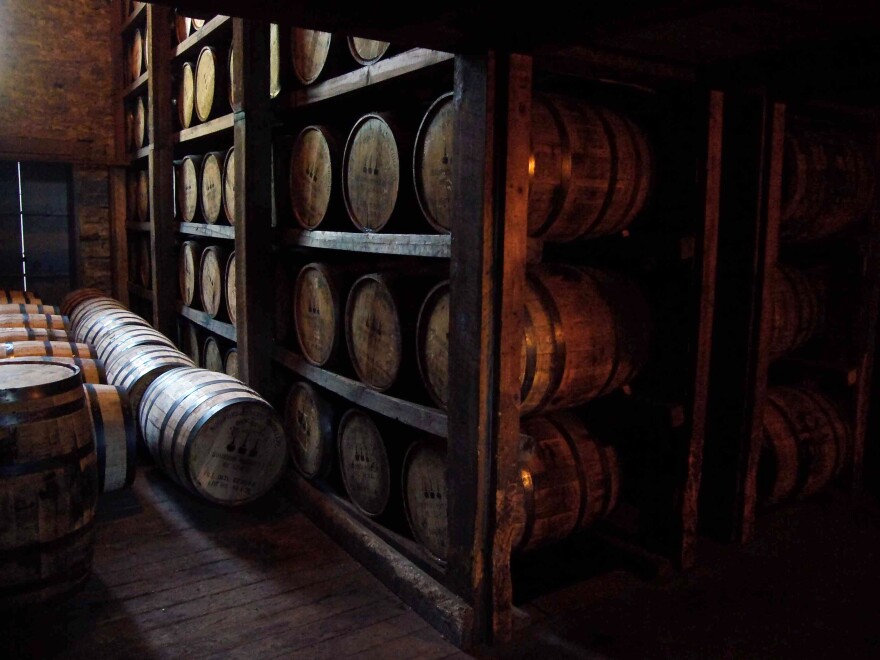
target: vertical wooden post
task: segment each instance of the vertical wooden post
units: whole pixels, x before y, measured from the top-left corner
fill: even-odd
[[[128,256],[126,222],[126,169],[118,167],[109,167],[108,172],[108,185],[110,228],[111,274],[112,289],[110,294],[116,298],[126,306],[129,306],[129,295],[127,283],[128,277]]]
[[[234,85],[233,97],[239,105],[234,108],[235,172],[237,193],[235,204],[236,221],[235,226],[237,309],[237,337],[240,378],[261,393],[268,392],[271,364],[273,292],[269,284],[273,279],[270,255],[273,243],[272,216],[272,147],[271,138],[272,116],[269,101],[269,23],[233,19]]]
[[[147,46],[149,53],[148,99],[150,132],[152,148],[149,158],[149,170],[151,233],[153,308],[153,325],[161,332],[170,337],[175,336],[175,303],[179,295],[176,278],[168,276],[176,271],[175,230],[173,214],[173,163],[171,86],[170,69],[171,52],[170,25],[170,9],[159,5],[149,4],[147,8]]]
[[[519,369],[525,273],[531,79],[531,58],[490,53],[478,56],[457,56],[455,76],[456,144],[469,147],[457,150],[456,194],[452,241],[450,348],[450,387],[447,489],[449,526],[448,586],[475,606],[475,641],[509,636],[512,592],[509,563],[512,540],[511,521],[519,454]]]

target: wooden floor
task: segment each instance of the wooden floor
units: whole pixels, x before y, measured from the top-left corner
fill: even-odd
[[[81,593],[46,616],[6,622],[1,628],[0,658],[43,657],[105,659],[190,658],[365,658],[424,659],[463,656],[281,497],[270,497],[247,510],[225,510],[202,504],[169,482],[153,468],[139,472],[133,490],[104,495],[101,503],[92,578]]]

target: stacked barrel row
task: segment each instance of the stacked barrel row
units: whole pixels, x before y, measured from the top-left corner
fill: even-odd
[[[823,387],[822,379],[806,375],[801,381],[776,376],[789,358],[819,362],[848,361],[847,350],[834,338],[834,325],[843,326],[843,340],[850,344],[855,336],[858,311],[841,305],[850,288],[858,287],[858,281],[842,279],[833,254],[841,248],[830,249],[818,258],[810,254],[810,246],[822,241],[824,245],[842,245],[863,233],[863,222],[872,205],[875,192],[875,176],[871,152],[854,131],[840,129],[844,124],[792,115],[787,126],[784,147],[779,262],[767,276],[764,310],[770,317],[769,358],[771,362],[767,395],[763,410],[763,442],[757,484],[759,499],[768,505],[813,494],[844,473],[852,459],[852,394]],[[856,262],[860,256],[854,252],[848,258]]]
[[[183,61],[175,71],[175,90],[174,101],[176,108],[177,125],[181,130],[190,128],[231,112],[234,102],[233,96],[234,88],[232,76],[233,68],[232,64],[233,52],[228,43],[223,46],[216,45],[204,46],[193,61]]]
[[[211,151],[204,154],[188,155],[175,162],[175,194],[176,216],[180,222],[203,222],[209,224],[224,224],[235,225],[235,151],[233,147],[220,151]]]
[[[283,467],[285,455],[283,430],[272,408],[255,392],[233,377],[196,367],[170,340],[116,301],[94,290],[84,289],[72,293],[64,302],[64,308],[70,312],[72,334],[82,341],[92,342],[98,355],[105,363],[109,382],[123,389],[128,395],[142,437],[155,462],[180,485],[197,495],[214,502],[229,505],[245,504],[261,496],[275,483]]]

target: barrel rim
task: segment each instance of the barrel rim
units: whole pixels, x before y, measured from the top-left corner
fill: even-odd
[[[443,106],[454,99],[454,91],[450,91],[443,94],[435,100],[424,114],[416,134],[413,155],[413,181],[417,202],[425,218],[432,228],[442,233],[447,234],[451,233],[451,227],[445,227],[439,223],[428,207],[425,198],[423,185],[420,181],[419,173],[423,165],[423,154],[420,148],[423,144],[429,124],[439,113]]]
[[[368,39],[360,37],[348,36],[347,41],[349,51],[357,63],[363,66],[367,66],[375,63],[384,57],[390,48],[390,42],[379,40]],[[354,39],[361,39],[377,43],[385,44],[380,53],[375,58],[365,58],[358,52],[354,44]]]
[[[305,28],[293,27],[294,32],[291,36],[291,51],[290,56],[291,64],[294,74],[298,81],[304,85],[309,85],[314,83],[322,74],[326,66],[333,43],[333,39],[334,35],[332,33],[319,30],[312,30]],[[293,47],[296,34],[304,31],[313,32],[319,32],[329,36],[328,44],[322,61],[318,71],[314,76],[310,77],[302,75],[297,65],[298,61],[294,56],[295,51]]]
[[[206,45],[200,50],[196,59],[195,74],[196,83],[194,89],[194,108],[196,115],[201,122],[207,122],[210,118],[215,109],[216,95],[217,87],[219,80],[217,63],[219,50],[215,47],[210,45]],[[198,78],[198,71],[203,58],[206,54],[211,56],[214,70],[214,83],[211,89],[211,102],[205,114],[203,115],[200,101],[199,86],[197,82]]]
[[[310,479],[320,478],[326,476],[332,468],[333,458],[333,452],[336,442],[336,411],[326,397],[320,394],[312,383],[304,380],[298,380],[291,384],[285,399],[283,419],[287,443],[287,452],[296,468],[305,476]],[[293,426],[290,422],[288,412],[296,390],[305,390],[311,400],[315,402],[315,406],[319,413],[318,420],[321,425],[322,435],[329,440],[321,445],[320,456],[317,469],[313,471],[305,470],[297,458],[297,454],[291,449],[294,444],[293,432],[288,433],[288,426]]]
[[[235,276],[236,286],[231,289],[237,293],[237,279],[235,266],[236,260],[236,251],[232,250],[228,256],[226,262],[223,275],[224,275],[223,290],[226,308],[229,319],[235,324],[237,313],[236,305],[230,305],[229,285],[230,279],[230,272]],[[237,295],[232,297],[234,297],[237,305]]]
[[[360,116],[353,126],[346,140],[343,153],[341,179],[342,183],[341,188],[344,205],[349,218],[358,230],[367,233],[379,233],[385,228],[394,216],[400,197],[400,185],[402,181],[400,174],[400,154],[402,153],[400,139],[393,127],[380,112],[370,112]],[[350,153],[354,139],[363,124],[372,119],[378,120],[386,125],[394,141],[398,157],[398,191],[388,217],[377,227],[372,228],[364,226],[362,222],[355,218],[351,203],[348,182],[349,165]]]
[[[401,351],[403,347],[403,334],[401,324],[400,312],[397,303],[389,288],[386,275],[382,273],[368,273],[360,277],[351,285],[345,304],[343,331],[352,365],[361,382],[372,389],[383,392],[393,387],[398,380],[403,362],[403,356],[401,355],[395,372],[387,385],[376,385],[363,377],[362,368],[356,355],[353,345],[353,336],[349,329],[351,324],[354,304],[354,294],[356,290],[363,282],[370,281],[379,282],[388,292],[388,297],[393,307],[394,317],[398,327],[398,333],[401,339]]]
[[[424,385],[427,392],[436,405],[442,410],[446,410],[448,406],[448,400],[444,401],[435,390],[428,375],[428,368],[423,353],[426,345],[427,327],[427,320],[425,316],[429,305],[435,305],[442,295],[450,295],[450,282],[447,278],[431,288],[425,297],[418,311],[416,325],[416,349],[417,365]]]
[[[294,328],[298,343],[305,359],[316,366],[323,366],[331,362],[338,352],[340,343],[340,335],[345,329],[338,324],[345,324],[342,300],[342,293],[334,281],[331,269],[325,264],[321,262],[310,262],[302,267],[296,277],[293,287],[294,309]],[[333,301],[333,311],[337,324],[331,343],[323,360],[317,359],[306,348],[306,344],[303,340],[303,333],[300,328],[299,315],[295,313],[296,306],[303,283],[303,279],[307,271],[314,271],[319,273],[327,284],[328,290],[336,295]]]
[[[45,398],[69,392],[82,387],[83,383],[80,369],[74,364],[69,364],[61,362],[50,362],[39,360],[31,360],[24,358],[19,358],[14,361],[1,363],[5,366],[12,364],[19,366],[30,364],[35,365],[44,365],[48,363],[61,367],[71,373],[63,378],[39,385],[7,386],[0,388],[0,404],[18,403],[36,398]]]
[[[340,472],[345,490],[352,504],[365,515],[371,518],[375,518],[382,515],[387,508],[392,496],[393,491],[389,457],[385,439],[372,416],[359,408],[349,408],[339,419],[336,430],[336,450]],[[342,439],[346,425],[353,416],[360,416],[366,419],[378,438],[380,446],[385,458],[384,465],[386,471],[387,495],[380,511],[376,512],[369,511],[351,495],[349,484],[341,447]]]
[[[317,230],[327,218],[332,203],[334,184],[334,165],[333,161],[334,139],[329,128],[322,124],[309,124],[299,131],[291,147],[288,168],[288,188],[292,215],[299,226],[306,230]],[[310,225],[300,217],[295,200],[295,195],[298,188],[294,181],[294,159],[298,147],[306,134],[312,132],[319,134],[327,147],[328,159],[331,163],[330,190],[327,207],[322,216],[314,225]]]
[[[444,455],[444,462],[448,471],[448,454],[444,441],[438,438],[430,437],[423,437],[411,444],[405,452],[401,470],[401,488],[404,512],[407,524],[417,542],[428,551],[431,556],[445,566],[447,562],[447,558],[438,555],[424,542],[412,521],[413,521],[408,495],[408,479],[410,472],[411,464],[414,459],[415,453],[421,450],[436,451]]]
[[[209,151],[203,155],[200,165],[199,186],[199,196],[203,200],[201,204],[203,220],[210,225],[215,225],[219,224],[221,212],[224,212],[223,205],[223,201],[224,171],[223,167],[225,160],[222,163],[219,154],[226,154],[222,151]],[[216,162],[219,175],[221,200],[216,214],[212,217],[207,213],[204,202],[205,194],[205,171],[211,161]]]

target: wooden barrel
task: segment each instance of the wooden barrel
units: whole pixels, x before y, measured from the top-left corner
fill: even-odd
[[[224,357],[224,372],[231,377],[238,379],[239,377],[239,367],[237,353],[237,348],[230,348],[226,353]]]
[[[95,437],[99,486],[99,492],[110,492],[130,486],[133,482],[136,470],[136,448],[137,428],[127,395],[122,389],[111,385],[101,385],[85,384],[84,386]]]
[[[0,343],[40,340],[45,341],[64,341],[69,340],[68,332],[60,330],[53,330],[42,328],[0,328]]]
[[[406,454],[402,471],[402,496],[407,521],[415,539],[432,554],[439,559],[446,561],[448,549],[448,496],[446,468],[447,464],[445,445],[441,440],[420,440],[411,445]]]
[[[127,337],[126,333],[143,329],[153,330],[148,322],[138,315],[121,307],[119,308],[109,308],[91,315],[78,326],[76,334],[78,340],[88,343],[94,344],[97,348],[110,341],[119,341]]]
[[[352,56],[358,64],[365,65],[373,64],[382,58],[388,50],[390,45],[389,42],[373,40],[356,37],[348,37],[348,44]]]
[[[770,302],[772,325],[770,348],[771,357],[776,358],[791,352],[808,342],[818,331],[824,316],[821,293],[816,283],[809,278],[805,272],[792,267],[776,265],[770,272],[768,293]]]
[[[181,349],[192,361],[195,366],[199,367],[203,366],[201,362],[201,348],[199,327],[192,323],[185,323],[182,329],[181,344]]]
[[[223,209],[227,220],[229,224],[234,225],[236,216],[235,205],[236,176],[235,171],[235,147],[230,147],[226,152],[223,163]]]
[[[337,450],[341,475],[345,489],[354,505],[367,516],[375,518],[383,514],[388,506],[391,495],[392,470],[384,440],[380,431],[373,419],[366,413],[356,409],[350,409],[339,419],[337,435]]]
[[[789,387],[773,387],[768,389],[763,421],[763,443],[758,469],[757,483],[758,497],[764,504],[774,504],[794,497],[810,495],[820,490],[850,462],[853,442],[851,432],[838,406],[826,396],[810,389]]]
[[[201,363],[203,367],[208,370],[217,372],[224,373],[224,365],[223,356],[220,350],[218,342],[216,338],[212,336],[208,336],[205,340],[203,346]]]
[[[139,96],[135,102],[134,119],[134,132],[133,136],[135,149],[139,149],[145,146],[147,142],[148,128],[148,115],[144,97]]]
[[[56,315],[61,313],[60,308],[53,305],[17,303],[0,304],[0,314],[54,314]]]
[[[212,502],[227,505],[240,505],[257,499],[273,486],[283,471],[286,455],[284,430],[277,414],[256,392],[227,375],[196,369],[176,369],[160,376],[146,392],[139,410],[139,420],[145,442],[157,464],[173,479],[194,493]]]
[[[174,22],[175,30],[175,36],[178,44],[186,40],[188,37],[192,28],[191,22],[191,18],[183,15],[177,10],[175,10]]]
[[[69,330],[69,325],[68,318],[60,315],[38,314],[0,314],[0,327],[7,328],[43,328],[53,330]]]
[[[198,286],[198,270],[197,266],[200,258],[202,247],[197,241],[191,240],[186,240],[181,245],[179,256],[179,286],[182,303],[188,307],[194,307],[198,300],[196,293]]]
[[[188,357],[178,350],[165,346],[157,346],[141,347],[131,352],[130,358],[113,365],[107,365],[107,376],[110,384],[123,388],[128,394],[133,410],[137,410],[144,393],[151,383],[162,374],[169,370],[181,367],[195,367],[194,363]]]
[[[443,95],[432,104],[424,116],[416,137],[413,164],[416,195],[420,207],[426,219],[432,227],[441,232],[450,232],[453,209],[452,207],[453,165],[455,122],[453,93],[449,92]]]
[[[108,369],[117,369],[139,350],[155,346],[163,346],[169,348],[176,348],[166,336],[150,327],[146,326],[127,325],[114,328],[104,333],[97,341],[96,350]]]
[[[128,59],[129,65],[129,76],[132,81],[138,78],[144,71],[144,47],[145,43],[141,29],[137,28],[132,33]]]
[[[0,509],[3,519],[0,529],[0,609],[6,610],[47,603],[68,594],[84,583],[90,575],[94,537],[94,521],[98,490],[98,480],[94,439],[80,374],[75,366],[26,360],[12,360],[0,364],[0,444],[4,449],[0,463]]]
[[[204,25],[207,19],[203,18],[197,18],[193,17],[191,20],[191,28],[193,32],[200,30]]]
[[[786,130],[783,163],[783,198],[780,231],[784,241],[802,241],[819,239],[838,233],[864,217],[872,205],[876,183],[870,145],[853,137],[825,130],[817,130],[795,124]]]
[[[202,252],[199,269],[199,290],[202,309],[212,318],[216,318],[221,315],[223,308],[223,296],[225,285],[225,268],[227,256],[224,249],[216,244],[205,248]]]
[[[234,325],[236,321],[236,267],[235,250],[229,256],[226,263],[224,279],[224,290],[227,313],[231,323]]]
[[[84,324],[89,318],[96,314],[103,314],[110,310],[124,311],[128,311],[119,301],[105,296],[101,296],[87,299],[74,307],[70,317],[70,325],[76,337],[79,333],[80,326]],[[81,339],[81,335],[76,338]]]
[[[137,269],[138,283],[145,288],[151,288],[152,284],[152,264],[150,240],[150,233],[141,233],[138,237],[136,242],[137,254]]]
[[[60,306],[61,314],[71,316],[75,308],[79,305],[88,300],[96,298],[105,298],[108,296],[103,291],[96,288],[82,288],[69,292],[63,299]]]
[[[37,295],[32,292],[15,290],[0,289],[0,303],[9,304],[42,304],[42,300]]]
[[[342,186],[343,200],[350,219],[361,231],[370,232],[381,231],[388,223],[398,203],[401,190],[401,154],[410,154],[412,145],[404,131],[394,126],[388,114],[370,113],[359,118],[350,133],[345,146],[342,164]]]
[[[314,83],[321,76],[328,58],[332,41],[332,33],[298,28],[294,28],[291,33],[291,61],[294,74],[296,78],[301,84],[308,85]]]
[[[450,301],[449,284],[447,280],[435,286],[427,295],[419,312],[416,331],[417,343],[417,362],[422,379],[429,396],[439,407],[446,409],[448,401],[448,342]]]
[[[556,96],[535,95],[532,106],[532,155],[530,173],[528,220],[529,235],[551,241],[562,242],[620,232],[630,224],[644,207],[653,181],[652,155],[643,132],[631,121],[606,108],[594,104]]]
[[[197,219],[200,212],[200,176],[202,156],[188,155],[177,164],[176,200],[178,213],[182,222],[193,222]]]
[[[223,113],[222,107],[228,98],[227,89],[227,75],[225,69],[227,58],[215,48],[210,46],[206,46],[200,51],[195,68],[195,85],[194,106],[196,115],[200,121],[204,122]]]
[[[521,409],[523,413],[564,408],[581,404],[610,392],[630,382],[638,373],[646,361],[650,347],[650,312],[646,301],[634,282],[619,274],[594,268],[546,265],[531,268],[528,273],[525,300]]]
[[[227,72],[228,70],[228,100],[231,108],[234,110],[240,109],[241,101],[238,97],[241,92],[236,87],[235,81],[234,48],[230,47],[228,53]]]
[[[210,224],[214,224],[218,221],[223,205],[223,160],[225,156],[225,152],[210,152],[203,157],[200,179],[200,201],[203,219]]]
[[[320,263],[309,263],[301,269],[294,284],[293,293],[293,310],[295,333],[304,358],[313,364],[320,366],[326,365],[334,360],[343,342],[344,326],[344,303],[351,281],[350,274],[344,270],[337,272],[331,267]]]
[[[328,215],[333,192],[334,164],[338,162],[338,143],[332,132],[324,126],[312,125],[304,128],[298,135],[291,150],[289,180],[289,186],[291,207],[295,221],[305,229],[317,229]]]
[[[52,356],[94,358],[98,357],[94,347],[88,344],[73,342],[51,341],[22,341],[20,342],[11,342],[0,344],[0,358],[26,357],[33,356]]]
[[[137,211],[137,216],[140,222],[150,222],[150,199],[149,195],[150,191],[148,174],[146,170],[140,170],[137,174],[137,199],[136,203]]]
[[[178,83],[176,100],[178,119],[181,129],[189,128],[192,124],[194,105],[195,81],[192,63],[185,61],[181,67]]]
[[[286,399],[284,413],[284,425],[287,432],[287,449],[295,466],[306,478],[319,478],[326,477],[330,471],[335,458],[336,422],[334,411],[330,404],[311,384],[300,381],[291,386]]]
[[[278,23],[270,23],[269,38],[269,90],[270,98],[275,98],[281,93],[281,65],[280,42],[280,31]]]
[[[353,366],[359,378],[371,388],[381,391],[387,390],[398,381],[403,372],[403,366],[416,361],[413,352],[415,348],[414,334],[418,308],[430,280],[411,274],[405,276],[382,273],[371,273],[358,278],[350,288],[345,307],[344,329],[348,351]]]
[[[35,356],[3,358],[2,361],[21,360],[27,360],[33,362],[41,362],[56,363],[74,365],[79,368],[82,379],[84,383],[95,384],[107,384],[106,371],[102,360],[95,358],[64,357],[55,355],[49,356]]]

